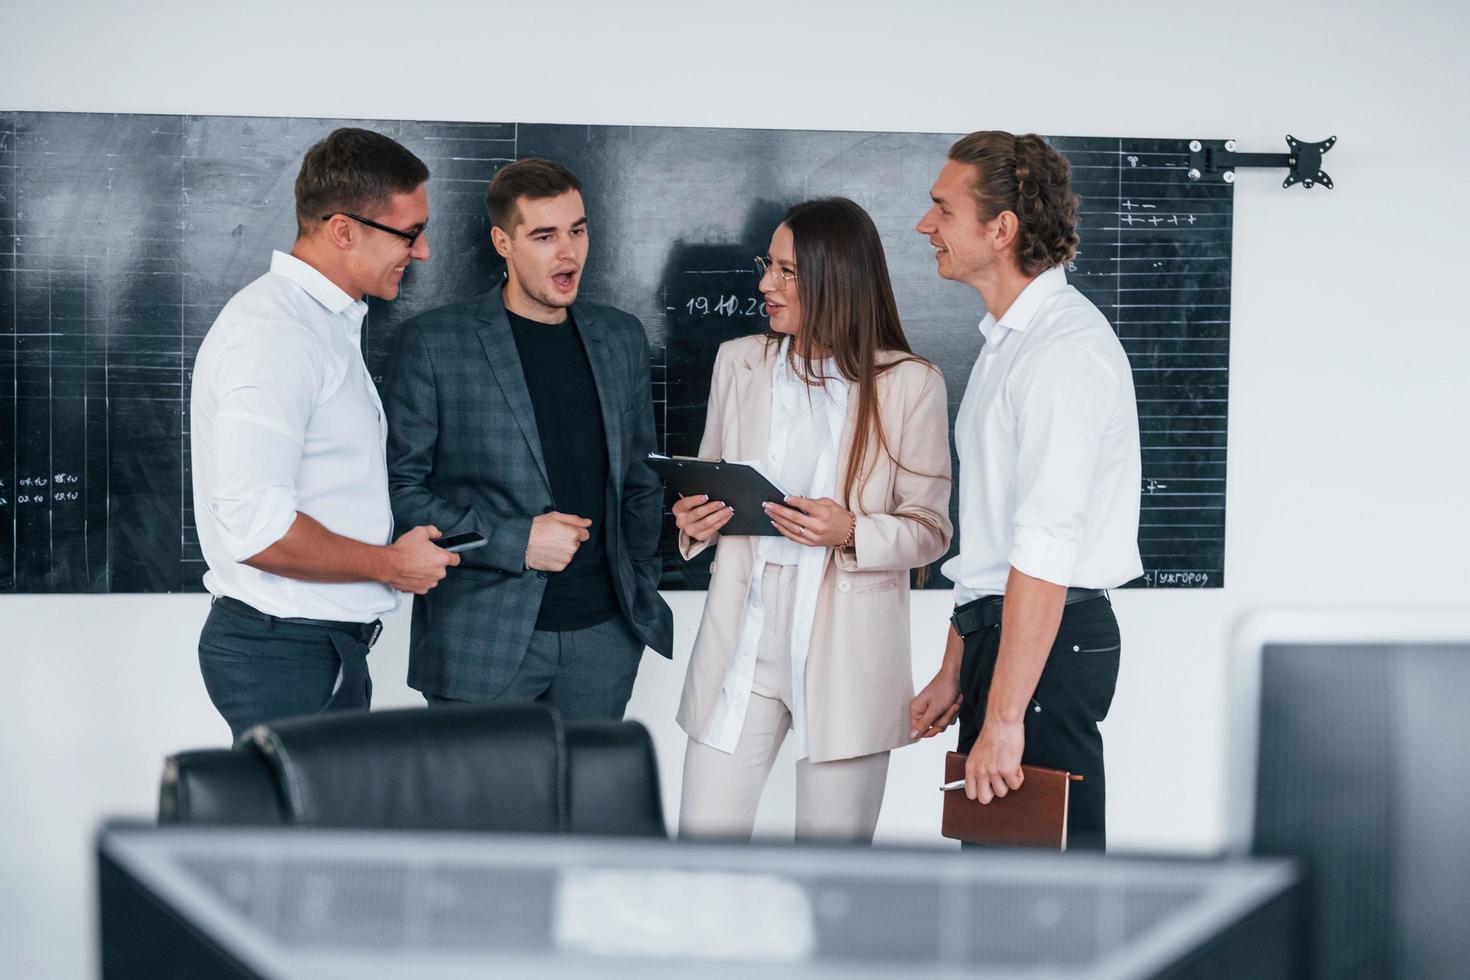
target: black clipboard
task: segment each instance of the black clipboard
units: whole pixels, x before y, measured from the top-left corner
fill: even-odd
[[[743,536],[780,536],[761,506],[764,502],[784,503],[785,494],[756,469],[748,464],[687,457],[670,457],[651,453],[646,460],[668,488],[683,496],[708,494],[710,500],[721,500],[734,509],[734,514],[729,522],[720,529],[720,535]]]

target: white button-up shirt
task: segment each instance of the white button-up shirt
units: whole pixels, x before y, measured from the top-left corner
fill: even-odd
[[[366,302],[354,300],[309,264],[285,253],[274,252],[270,271],[237,293],[224,307],[201,344],[194,368],[191,402],[191,440],[195,522],[208,570],[203,583],[211,595],[232,597],[272,615],[368,623],[397,606],[397,592],[379,583],[315,583],[281,577],[242,564],[284,536],[300,511],[336,534],[377,545],[389,543],[393,529],[386,474],[386,419],[359,347]]]
[[[809,385],[792,371],[786,353],[791,341],[782,342],[781,366],[773,373],[768,456],[765,469],[774,484],[790,495],[820,498],[832,495],[825,485],[835,482],[836,446],[846,417],[830,411],[840,396],[844,409],[848,383],[837,371],[834,360],[829,359],[812,364],[812,369],[827,380],[819,388]],[[809,547],[779,535],[759,538],[758,557],[769,564],[797,565]],[[819,462],[825,458],[832,460],[833,478],[825,481],[818,477]]]
[[[766,607],[782,598],[762,596],[762,581],[766,564],[798,566],[790,620],[791,716],[797,760],[807,757],[806,665],[820,585],[831,548],[795,543],[781,536],[761,536],[756,546],[755,559],[741,616],[735,653],[732,657],[710,723],[700,741],[723,752],[733,753],[738,745],[754,683]],[[752,462],[786,494],[812,498],[835,497],[839,446],[846,420],[850,386],[831,363],[813,366],[827,379],[821,387],[810,386],[793,374],[786,356],[791,338],[784,338],[772,370],[768,459]]]
[[[1100,310],[1068,283],[1061,267],[1052,267],[1030,283],[998,321],[988,313],[979,326],[986,342],[975,364],[955,424],[955,439],[960,465],[959,553],[941,568],[956,585],[953,598],[957,605],[985,595],[1003,594],[1010,569],[1063,586],[1112,589],[1140,576],[1143,571],[1137,542],[1141,486],[1141,456],[1135,392],[1126,352]]]

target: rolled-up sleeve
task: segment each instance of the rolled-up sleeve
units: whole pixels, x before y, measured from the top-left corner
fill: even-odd
[[[1009,380],[1009,397],[1016,420],[1017,474],[1010,566],[1029,576],[1064,586],[1070,586],[1084,532],[1088,498],[1093,489],[1103,434],[1120,387],[1109,365],[1093,351],[1075,343],[1057,342],[1040,347],[1018,363]]]
[[[308,424],[323,385],[322,354],[287,331],[264,329],[245,342],[233,344],[217,370],[215,381],[217,397],[211,465],[213,469],[212,493],[207,503],[231,559],[240,563],[260,553],[285,535],[296,518],[298,499],[297,483]]]

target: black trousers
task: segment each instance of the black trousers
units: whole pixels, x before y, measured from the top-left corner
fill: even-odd
[[[1105,775],[1102,737],[1097,726],[1106,717],[1115,691],[1120,659],[1120,633],[1110,601],[1104,596],[1065,606],[1058,633],[1025,716],[1023,764],[1066,770],[1085,778],[1071,787],[1068,820],[1068,849],[1104,849],[1106,840]],[[959,752],[969,752],[979,736],[1001,639],[1001,626],[997,625],[965,635],[959,685],[964,699],[959,715]]]

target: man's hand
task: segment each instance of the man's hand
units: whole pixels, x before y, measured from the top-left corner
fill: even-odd
[[[733,517],[733,510],[720,501],[710,501],[708,495],[683,496],[673,505],[672,512],[678,529],[695,541],[707,542]]]
[[[1002,619],[1000,641],[979,737],[966,761],[966,795],[985,804],[1022,785],[1020,766],[1025,743],[1024,721],[1058,631],[1065,605],[1066,586],[1026,575],[1013,567],[1008,575]]]
[[[1001,722],[988,716],[983,724],[979,738],[968,755],[965,767],[965,789],[967,797],[986,805],[994,798],[1003,798],[1009,790],[1021,788],[1023,776],[1020,766],[1025,743],[1023,722]]]
[[[432,542],[442,535],[434,526],[418,526],[401,536],[388,548],[389,566],[386,584],[399,591],[422,595],[437,585],[446,576],[446,568],[460,564],[460,555],[444,550]]]
[[[583,542],[590,538],[589,529],[592,523],[589,519],[557,512],[549,512],[533,519],[526,557],[526,567],[539,571],[560,572],[566,568]]]
[[[835,547],[842,545],[853,531],[855,516],[831,498],[812,499],[796,496],[789,496],[784,499],[789,506],[767,503],[763,505],[765,512],[779,532],[788,539],[804,545]]]
[[[915,696],[910,705],[911,726],[910,739],[927,738],[943,733],[957,716],[963,699],[959,691],[957,676],[943,669]]]

